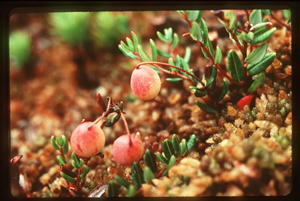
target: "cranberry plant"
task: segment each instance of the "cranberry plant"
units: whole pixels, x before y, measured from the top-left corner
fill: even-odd
[[[167,78],[166,81],[175,82],[186,80],[190,83],[190,91],[197,97],[202,97],[203,103],[197,100],[196,103],[201,109],[209,113],[217,113],[219,106],[229,89],[229,84],[248,89],[243,93],[249,94],[238,102],[239,108],[242,110],[244,105],[249,105],[253,97],[252,93],[256,91],[256,88],[262,85],[266,79],[265,70],[274,60],[276,56],[276,52],[268,52],[268,39],[273,35],[276,30],[266,16],[269,16],[278,22],[279,20],[273,16],[271,10],[264,10],[257,9],[250,11],[245,11],[245,15],[238,15],[233,12],[220,10],[216,11],[212,11],[223,25],[228,33],[231,40],[237,47],[241,56],[237,52],[234,48],[227,53],[227,68],[223,68],[220,64],[225,62],[224,54],[218,45],[214,47],[208,36],[208,28],[202,16],[202,11],[197,10],[187,11],[178,11],[182,19],[186,21],[190,28],[189,32],[182,36],[190,36],[197,44],[206,58],[210,60],[211,66],[205,66],[206,70],[203,79],[199,79],[193,72],[189,65],[189,61],[191,57],[191,51],[189,47],[186,47],[185,55],[183,57],[175,53],[174,49],[179,45],[179,38],[172,28],[168,28],[164,29],[164,34],[158,31],[157,35],[160,40],[167,44],[169,48],[169,52],[165,52],[157,48],[153,40],[150,38],[151,53],[152,59],[139,42],[135,33],[131,32],[132,36],[132,40],[127,37],[125,42],[121,41],[118,47],[127,57],[143,61],[138,64],[132,74],[131,81],[132,92],[139,98],[144,99],[154,99],[160,86],[160,82],[156,81],[156,76],[145,75],[145,66],[148,65],[157,71],[172,75],[172,77]],[[139,81],[140,85],[136,84],[139,76],[148,76],[147,81]],[[286,17],[289,18],[286,24],[282,23],[290,31],[290,17],[287,12]],[[168,59],[168,63],[157,61],[158,56]],[[224,80],[222,84],[216,84],[217,76]],[[160,67],[162,66],[168,66],[170,70]],[[142,95],[148,90],[148,96]],[[152,84],[143,85],[148,81]]]

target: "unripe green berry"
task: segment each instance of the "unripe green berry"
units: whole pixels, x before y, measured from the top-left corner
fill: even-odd
[[[79,156],[88,158],[93,156],[100,152],[103,148],[105,144],[105,136],[101,128],[97,125],[93,125],[93,122],[83,122],[75,128],[75,129],[72,133],[70,140],[70,144],[73,151]]]
[[[144,147],[142,142],[139,136],[135,135],[131,135],[125,134],[116,139],[113,144],[112,149],[112,156],[115,160],[117,162],[122,165],[131,165],[133,162],[138,161],[143,157],[144,151]],[[131,142],[130,144],[129,138],[130,136]]]
[[[131,76],[131,88],[134,94],[139,98],[143,100],[150,100],[155,98],[158,94],[161,88],[161,81],[159,75],[151,68],[147,66],[139,66],[138,68],[134,69],[134,70]]]

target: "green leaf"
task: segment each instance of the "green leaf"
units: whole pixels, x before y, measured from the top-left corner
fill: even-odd
[[[140,166],[138,162],[134,162],[132,165],[132,177],[134,185],[137,188],[135,189],[139,189],[141,188],[143,183],[145,183],[144,181],[143,174],[143,170]]]
[[[154,153],[150,150],[149,149],[145,152],[144,159],[145,163],[147,167],[149,167],[152,171],[154,174],[157,170],[157,167],[155,158]]]
[[[130,185],[127,191],[126,196],[127,197],[134,197],[136,193],[136,190],[134,186],[132,185]]]
[[[208,38],[208,43],[207,41],[208,44],[209,52],[212,57],[214,57],[214,51],[213,46],[210,40]]]
[[[62,137],[63,136],[60,136],[56,138],[56,143],[60,146],[62,147],[64,143],[64,141]]]
[[[134,51],[134,47],[133,43],[130,38],[126,37],[126,41],[128,45],[129,50],[132,52]]]
[[[60,155],[55,158],[57,158],[58,164],[59,166],[67,164],[64,158]]]
[[[176,62],[175,66],[182,68],[180,67],[182,66],[181,57],[178,55],[176,55]],[[177,68],[176,70],[178,70]]]
[[[180,144],[180,155],[184,154],[187,150],[187,143],[185,139],[182,139],[181,143]]]
[[[57,145],[56,140],[54,134],[53,136],[52,134],[51,139],[50,141],[52,145],[56,150],[60,150],[59,146]]]
[[[256,44],[261,43],[267,40],[273,35],[276,30],[276,27],[273,27],[273,28],[263,33],[262,33],[259,35],[254,34],[254,37],[252,41],[250,41],[250,44]]]
[[[216,47],[216,52],[214,60],[214,64],[221,63],[222,59],[222,52],[219,46]]]
[[[208,113],[212,113],[213,114],[217,113],[217,110],[211,107],[204,103],[197,101],[196,102],[197,106],[203,110]]]
[[[269,30],[270,30],[271,26],[272,28],[272,23],[270,22],[264,22],[260,23],[255,25],[256,26],[251,27],[250,32],[250,33],[254,33],[254,36],[252,37],[257,36],[264,33]]]
[[[218,102],[222,100],[226,94],[229,88],[229,85],[227,79],[223,79],[223,87],[220,95],[218,99]]]
[[[171,56],[168,60],[168,63],[174,66],[175,66],[175,65],[174,61],[172,57]],[[178,72],[179,70],[175,68],[171,67],[168,68],[170,68],[170,72]]]
[[[191,88],[190,86],[191,91],[195,96],[196,97],[204,97],[207,93],[208,92],[195,88]]]
[[[252,32],[248,32],[246,36],[247,42],[251,42],[252,41],[254,37],[254,33]]]
[[[193,22],[191,27],[190,34],[193,40],[199,41],[199,42],[203,43],[203,39],[202,32],[200,28],[200,26],[197,22]]]
[[[234,15],[230,20],[229,25],[229,29],[232,30],[236,28],[236,18]]]
[[[248,65],[247,68],[249,75],[252,76],[260,73],[266,70],[266,68],[270,65],[271,65],[275,58],[276,54],[275,52],[270,52],[272,53],[267,53],[263,59],[262,60],[262,61],[255,65]]]
[[[188,21],[193,21],[197,20],[199,14],[199,10],[189,10],[191,11],[186,11],[188,12],[187,17]]]
[[[164,29],[165,35],[168,40],[168,42],[172,42],[172,38],[173,30],[171,27],[168,29]]]
[[[60,175],[61,176],[69,182],[73,183],[71,184],[76,184],[77,182],[78,181],[74,178],[69,176],[63,172],[61,170]]]
[[[262,60],[265,55],[267,51],[268,44],[266,43],[264,43],[258,47],[253,51],[246,57],[245,62],[249,63],[250,64],[254,64],[252,65],[256,64]]]
[[[78,168],[76,169],[80,169],[81,168],[83,164],[83,160],[82,159],[78,159],[77,155],[76,155],[74,151],[71,155],[71,157],[73,160],[71,163],[73,167]]]
[[[232,75],[233,80],[238,81],[242,81],[243,79],[243,66],[237,54],[234,50],[230,50],[228,54],[228,71],[231,72],[231,77]]]
[[[176,163],[176,157],[173,155],[172,155],[169,162],[167,167],[165,171],[164,170],[163,175],[166,175],[171,167]]]
[[[131,34],[132,34],[133,43],[134,47],[134,51],[137,52],[138,40],[137,36],[132,30]]]
[[[185,56],[184,57],[184,61],[187,63],[189,63],[191,56],[191,48],[190,47],[186,47]]]
[[[159,39],[166,43],[168,43],[168,40],[161,32],[157,31],[157,35]]]
[[[249,19],[250,23],[250,24],[254,25],[262,22],[262,13],[260,9],[256,9],[254,10],[250,13]]]
[[[199,10],[199,13],[197,19],[193,20],[196,21],[198,23],[200,23],[202,16],[203,11],[201,10]]]
[[[118,175],[117,174],[115,178],[116,180],[120,185],[126,187],[124,188],[128,189],[130,185],[129,184],[128,182]]]
[[[217,71],[218,71],[216,66],[214,64],[212,68],[212,73],[210,78],[209,79],[207,83],[207,85],[211,85],[215,80],[217,76]]]
[[[204,20],[203,19],[202,17],[200,22],[201,24],[201,28],[202,34],[204,41],[204,46],[207,47],[209,46],[209,42],[210,42],[208,35],[208,29],[206,24]]]
[[[62,147],[62,150],[63,154],[67,154],[69,150],[69,144],[67,139],[65,135],[63,135],[62,138],[64,142],[62,143],[64,143]]]
[[[176,77],[178,78],[166,78],[166,81],[171,82],[177,82],[182,80],[182,78],[178,77],[180,78]]]
[[[162,149],[166,158],[169,160],[170,160],[171,156],[174,155],[175,155],[175,153],[172,143],[169,139],[165,139],[167,140],[164,140],[162,145]]]
[[[248,90],[249,93],[256,91],[257,87],[261,86],[265,81],[266,79],[265,73],[260,73],[255,79],[253,83],[251,85]]]
[[[150,43],[152,54],[152,61],[156,61],[157,59],[157,49],[155,44],[153,40],[151,39],[150,38]]]
[[[291,15],[290,10],[286,9],[284,9],[282,10],[284,18],[288,19],[289,17],[290,19]]]
[[[121,45],[118,45],[118,47],[122,52],[124,55],[132,59],[134,59],[138,58],[138,56],[133,54],[134,53],[130,52],[122,47]]]
[[[187,143],[187,152],[190,152],[194,146],[196,141],[196,137],[194,133],[193,135],[191,135]]]
[[[138,47],[138,53],[141,58],[141,59],[143,62],[148,61],[152,60],[151,59],[147,53],[146,52],[141,45],[138,45],[137,49]]]
[[[242,31],[237,37],[240,41],[241,40],[248,42],[247,37],[247,36],[246,32]]]
[[[152,179],[156,177],[155,176],[151,169],[147,167],[144,171],[143,173],[143,177],[146,184],[147,183],[151,182]]]
[[[272,16],[271,11],[268,9],[263,9],[261,10],[263,14],[264,13],[270,16]]]
[[[169,160],[164,157],[159,151],[158,153],[157,151],[156,156],[158,159],[160,161],[165,164],[168,164]]]
[[[107,197],[118,197],[119,191],[117,184],[114,182],[109,182],[108,185],[107,193]]]
[[[89,170],[88,166],[87,165],[83,165],[83,171],[81,175],[80,174],[80,178],[84,178],[88,172]]]
[[[172,138],[172,143],[174,148],[177,153],[177,157],[181,156],[179,155],[180,153],[180,144],[178,138],[176,134],[174,134]]]
[[[173,35],[173,42],[171,47],[172,47],[174,50],[175,46],[176,48],[179,42],[179,38],[177,34],[175,32]]]
[[[159,56],[166,58],[170,58],[171,56],[169,54],[158,49],[157,48],[157,52]]]

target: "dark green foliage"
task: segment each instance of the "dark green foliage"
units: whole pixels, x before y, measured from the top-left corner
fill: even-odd
[[[206,104],[198,101],[196,101],[197,106],[201,108],[203,110],[208,113],[212,113],[213,114],[217,113],[217,110]]]
[[[116,182],[112,181],[114,182],[109,182],[108,185],[107,193],[107,197],[118,197],[119,191],[118,187],[117,186]]]
[[[228,54],[228,71],[230,72],[233,79],[233,80],[238,81],[243,81],[243,66],[240,59],[239,58],[237,54],[234,50],[230,50]]]
[[[251,65],[251,64],[247,66],[247,69],[250,76],[256,75],[262,72],[274,61],[276,54],[275,52],[270,52],[272,53],[267,53],[264,57],[259,63],[255,65]]]
[[[251,86],[249,87],[248,92],[250,93],[255,91],[257,87],[261,86],[265,81],[266,79],[265,73],[260,73],[255,79]]]
[[[134,185],[136,189],[140,189],[143,183],[145,183],[144,180],[143,174],[143,170],[139,164],[138,162],[134,162],[132,165],[132,169],[131,167],[132,173],[132,177]]]

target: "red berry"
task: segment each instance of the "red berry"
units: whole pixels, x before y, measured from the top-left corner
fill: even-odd
[[[254,96],[255,95],[252,94],[248,95],[242,98],[237,102],[237,107],[238,105],[239,110],[243,110],[245,105],[250,105]]]
[[[138,161],[143,157],[144,151],[144,147],[142,142],[139,136],[135,135],[130,135],[131,141],[131,147],[130,145],[129,138],[129,134],[125,134],[116,139],[113,144],[112,149],[112,156],[116,161],[117,162],[122,165],[131,165],[134,161]]]
[[[105,144],[105,136],[101,128],[97,125],[93,125],[92,126],[93,122],[83,122],[75,128],[75,129],[72,133],[70,140],[71,147],[74,152],[79,156],[88,158],[93,156],[100,152],[103,148]]]
[[[147,66],[141,66],[133,70],[131,77],[131,88],[134,94],[139,98],[143,100],[149,100],[153,99],[157,96],[159,92],[161,87],[161,83],[159,75],[151,68]]]

